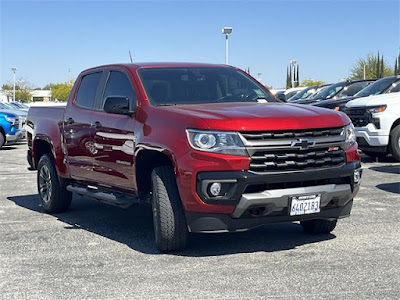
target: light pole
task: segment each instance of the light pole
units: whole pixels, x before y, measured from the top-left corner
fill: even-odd
[[[13,73],[13,102],[15,102],[15,74],[17,70],[17,68],[15,67],[10,68],[12,69]]]
[[[223,28],[222,29],[222,34],[225,34],[225,64],[228,65],[228,35],[232,33],[232,27],[225,27]]]
[[[295,65],[297,61],[295,60],[290,60],[290,63],[292,66],[293,71],[292,72],[293,79],[292,80],[292,88],[294,88],[294,84],[295,72]]]

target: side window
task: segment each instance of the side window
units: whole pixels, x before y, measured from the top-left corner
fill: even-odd
[[[102,73],[103,72],[98,72],[96,73],[88,74],[83,77],[79,87],[75,101],[75,105],[76,104],[81,107],[88,108],[92,108],[95,101],[96,94],[98,86]]]
[[[110,96],[120,96],[129,98],[129,102],[134,104],[134,108],[136,105],[136,97],[133,88],[129,79],[125,73],[117,71],[111,71],[107,82],[103,97],[103,106],[106,98]]]

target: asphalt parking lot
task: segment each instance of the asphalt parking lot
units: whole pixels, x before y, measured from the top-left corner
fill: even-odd
[[[269,225],[244,233],[231,234],[193,235],[186,251],[174,254],[160,254],[154,245],[150,210],[149,206],[135,207],[124,210],[75,196],[70,210],[63,214],[49,215],[42,212],[37,195],[35,171],[29,171],[25,157],[27,148],[26,144],[7,146],[0,150],[0,299],[354,299],[399,299],[400,292],[400,164],[389,157],[378,161],[363,156],[364,171],[361,190],[355,200],[351,217],[340,221],[333,233],[317,237],[304,234],[299,224],[285,224]]]

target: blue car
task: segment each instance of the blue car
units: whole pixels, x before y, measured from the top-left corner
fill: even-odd
[[[24,135],[20,128],[20,123],[18,115],[12,113],[0,111],[0,149],[7,142],[15,142],[20,141],[23,137]]]

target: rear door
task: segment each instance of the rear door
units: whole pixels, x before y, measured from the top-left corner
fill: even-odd
[[[93,180],[97,183],[104,186],[126,190],[132,192],[136,192],[134,168],[135,124],[136,122],[134,116],[109,113],[105,112],[103,108],[107,97],[113,96],[129,98],[130,111],[136,111],[137,101],[136,93],[130,79],[128,71],[123,69],[112,69],[107,72],[104,89],[99,104],[99,110],[94,111],[92,120],[93,128],[92,134],[95,144]]]
[[[67,153],[67,161],[66,161],[70,176],[75,179],[88,181],[92,181],[93,157],[96,151],[92,135],[92,117],[94,106],[101,94],[102,89],[100,88],[103,75],[103,71],[98,71],[89,73],[83,75],[74,99],[67,106],[64,116],[63,133],[65,150]]]

